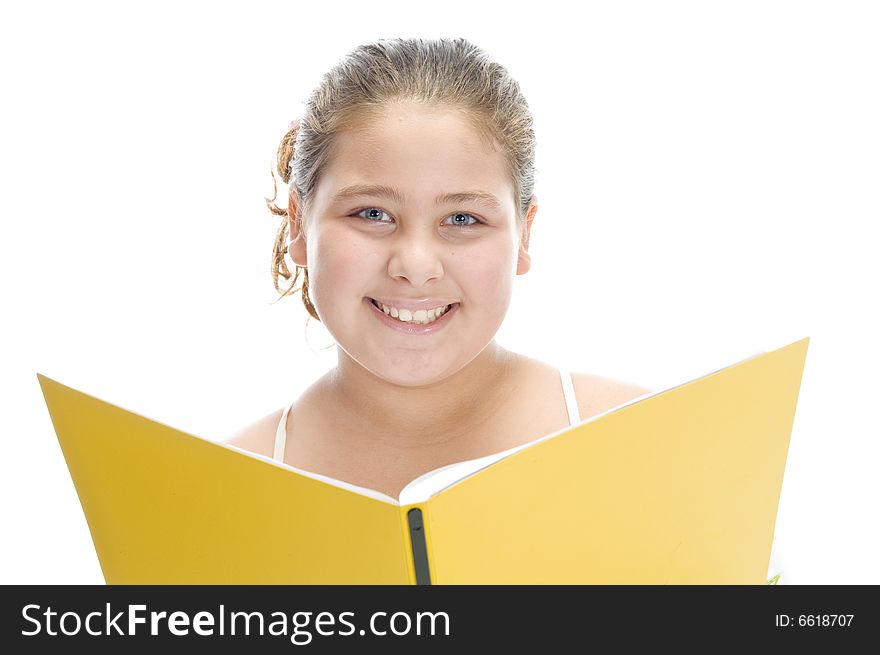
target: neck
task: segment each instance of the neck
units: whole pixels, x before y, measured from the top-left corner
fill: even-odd
[[[337,367],[327,376],[327,391],[344,422],[358,428],[348,433],[354,438],[373,439],[378,445],[396,448],[415,448],[447,444],[460,439],[465,439],[496,414],[499,402],[511,393],[511,372],[515,363],[515,354],[505,350],[493,340],[478,356],[458,371],[442,380],[419,386],[400,386],[378,377],[352,359],[340,347]]]

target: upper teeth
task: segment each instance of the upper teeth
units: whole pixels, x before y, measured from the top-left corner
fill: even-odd
[[[375,301],[378,306],[380,306],[384,313],[405,322],[424,323],[429,323],[434,321],[446,312],[449,306],[443,306],[437,307],[427,310],[418,310],[414,312],[407,309],[399,309],[395,307],[389,307],[377,301]]]

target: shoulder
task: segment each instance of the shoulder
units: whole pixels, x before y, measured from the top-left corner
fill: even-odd
[[[223,440],[223,442],[255,453],[270,457],[274,454],[274,444],[276,431],[283,412],[283,407],[242,427]]]
[[[582,420],[617,407],[645,394],[653,393],[650,389],[634,384],[597,375],[584,373],[572,373],[572,380]]]

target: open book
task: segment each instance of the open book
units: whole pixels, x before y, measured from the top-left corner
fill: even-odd
[[[236,447],[186,433],[37,375],[66,461],[84,511],[106,582],[116,584],[765,584],[784,470],[809,338],[758,355],[674,387],[646,395],[573,426],[500,453],[439,468],[411,481],[398,498],[298,469]]]

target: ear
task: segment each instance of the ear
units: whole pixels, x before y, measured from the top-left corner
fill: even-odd
[[[530,270],[531,259],[528,251],[531,226],[538,208],[537,201],[537,196],[533,195],[529,209],[523,225],[522,231],[520,235],[520,242],[516,275],[522,275]]]
[[[302,229],[302,217],[298,215],[298,203],[295,191],[289,192],[288,215],[290,241],[288,245],[288,252],[291,258],[298,266],[307,267],[307,256],[305,236]]]

